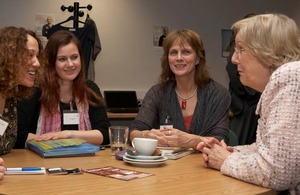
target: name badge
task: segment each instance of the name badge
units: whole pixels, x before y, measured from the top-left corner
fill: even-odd
[[[0,119],[0,135],[3,136],[3,135],[6,130],[9,123],[4,120],[1,118]]]
[[[77,110],[69,111],[71,110],[64,110],[63,113],[63,124],[66,125],[78,125],[79,123],[79,112],[78,114]]]
[[[174,125],[160,125],[160,130],[165,129],[171,128],[172,130],[173,126]]]

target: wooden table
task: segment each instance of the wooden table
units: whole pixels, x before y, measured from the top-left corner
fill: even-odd
[[[130,126],[130,123],[136,118],[137,114],[138,113],[117,113],[107,112],[107,115],[110,122],[112,126]]]
[[[135,119],[135,118],[137,115],[137,113],[117,113],[107,112],[107,115],[109,119],[131,119],[131,120]]]
[[[233,195],[242,194],[276,194],[271,190],[237,180],[223,175],[218,171],[202,167],[202,158],[200,154],[193,154],[177,160],[168,160],[165,165],[158,167],[151,168],[135,167],[124,162],[114,159],[110,154],[110,149],[98,152],[95,156],[89,157],[48,158],[44,159],[32,152],[26,149],[14,149],[9,154],[2,156],[5,161],[7,167],[29,167],[33,166],[42,167],[54,167],[73,168],[77,167],[82,169],[112,166],[156,174],[153,176],[129,181],[125,181],[86,173],[79,175],[6,175],[3,181],[0,182],[0,194],[72,194],[111,194],[109,195],[118,194],[122,195],[131,194],[167,194],[210,194],[235,194]]]

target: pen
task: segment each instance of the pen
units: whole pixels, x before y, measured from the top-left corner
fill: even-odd
[[[22,168],[6,168],[6,171],[39,171],[43,169],[39,167],[24,167]]]

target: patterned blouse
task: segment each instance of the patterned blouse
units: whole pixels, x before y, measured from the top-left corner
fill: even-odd
[[[16,141],[17,135],[17,99],[15,98],[10,98],[6,99],[3,116],[0,118],[3,118],[6,122],[10,122],[9,123],[5,132],[2,137],[1,135],[0,137],[0,155],[2,155],[8,153],[14,146]]]
[[[235,147],[236,150],[225,160],[221,168],[222,173],[244,181],[256,184],[265,187],[280,191],[289,190],[291,194],[300,194],[300,61],[295,61],[283,65],[276,70],[271,76],[268,84],[263,92],[257,107],[256,113],[260,115],[257,128],[257,141],[251,145],[239,146]]]

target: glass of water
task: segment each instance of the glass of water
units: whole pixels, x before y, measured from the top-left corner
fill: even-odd
[[[129,128],[130,127],[124,126],[110,126],[109,129],[109,134],[111,150],[112,151],[111,155],[113,156],[120,151],[124,150],[126,147],[128,138]]]

